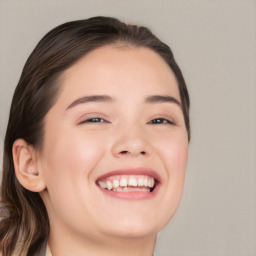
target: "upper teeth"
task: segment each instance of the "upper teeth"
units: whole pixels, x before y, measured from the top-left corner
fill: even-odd
[[[146,187],[153,188],[155,183],[155,181],[153,177],[151,177],[143,175],[130,175],[132,176],[126,175],[116,175],[107,178],[103,180],[100,180],[97,182],[101,188],[107,189],[109,190],[116,189],[120,187]]]

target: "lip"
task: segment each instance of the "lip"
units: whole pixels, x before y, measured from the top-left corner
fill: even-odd
[[[138,168],[119,169],[109,172],[98,177],[96,181],[96,185],[98,188],[104,195],[109,196],[120,199],[129,200],[143,200],[150,199],[156,196],[157,193],[160,187],[161,182],[161,178],[159,174],[155,171],[149,168],[140,167]],[[137,191],[129,192],[118,192],[104,189],[97,185],[97,182],[106,178],[115,175],[146,175],[154,178],[156,182],[155,189],[151,192],[141,192]]]
[[[136,168],[122,169],[114,170],[105,174],[104,174],[97,178],[96,182],[100,180],[102,180],[108,177],[116,175],[145,175],[153,177],[154,179],[158,181],[158,183],[161,183],[161,178],[159,174],[155,171],[154,170],[149,168],[139,167],[140,168]]]

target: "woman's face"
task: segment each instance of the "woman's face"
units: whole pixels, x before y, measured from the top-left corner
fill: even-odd
[[[41,194],[46,205],[50,220],[52,232],[61,232],[92,239],[97,236],[132,237],[140,237],[155,234],[165,226],[173,215],[180,201],[183,189],[188,149],[188,139],[181,106],[177,82],[173,73],[163,59],[151,50],[144,48],[105,46],[91,52],[63,73],[61,91],[57,101],[46,115],[44,145],[39,158],[39,168],[42,173],[46,188]]]

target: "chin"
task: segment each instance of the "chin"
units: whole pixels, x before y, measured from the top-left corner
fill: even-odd
[[[141,218],[137,217],[131,218],[131,217],[121,221],[116,221],[109,229],[108,233],[114,236],[116,236],[126,238],[138,238],[155,235],[165,227],[168,223],[168,220],[164,223],[156,223],[156,221],[152,219],[153,220],[146,220]]]

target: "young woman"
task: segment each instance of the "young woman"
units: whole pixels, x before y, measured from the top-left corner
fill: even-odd
[[[169,47],[156,38],[147,28],[125,24],[114,18],[102,17],[95,17],[90,19],[69,22],[59,26],[48,33],[38,44],[26,62],[19,82],[14,94],[5,138],[2,185],[1,190],[1,205],[8,211],[0,224],[1,251],[3,256],[18,255],[48,255],[61,256],[70,255],[97,256],[134,255],[149,256],[153,255],[157,233],[168,223],[176,210],[182,196],[190,135],[189,120],[189,98],[184,79]]]

